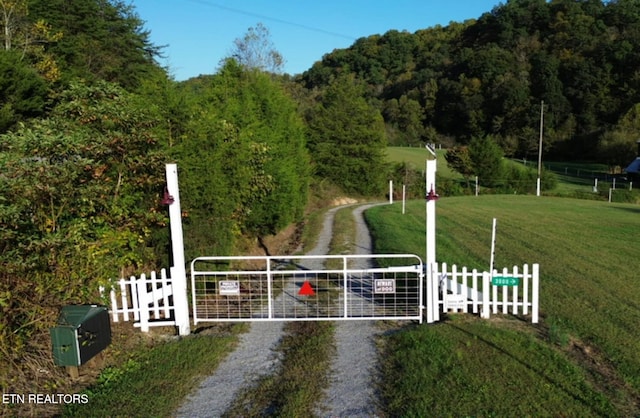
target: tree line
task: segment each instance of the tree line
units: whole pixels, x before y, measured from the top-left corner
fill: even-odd
[[[638,134],[637,105],[640,99],[640,3],[633,0],[508,0],[473,20],[428,28],[412,33],[394,30],[361,38],[348,48],[336,50],[326,55],[304,74],[301,80],[307,88],[326,86],[337,74],[352,73],[366,84],[366,96],[378,109],[384,117],[390,143],[400,145],[415,145],[425,142],[466,145],[474,138],[490,135],[508,156],[527,158],[537,155],[540,118],[544,110],[544,158],[567,159],[586,159],[624,167],[632,160]]]

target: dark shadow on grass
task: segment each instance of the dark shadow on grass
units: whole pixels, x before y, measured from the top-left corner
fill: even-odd
[[[615,209],[630,212],[636,214],[640,214],[640,206],[638,207],[632,207],[624,206],[626,207],[618,206],[612,206],[613,209]]]
[[[540,376],[555,388],[562,391],[570,397],[581,403],[589,409],[593,409],[594,405],[586,401],[583,397],[573,393],[563,385],[546,374],[545,370],[532,367],[532,366],[496,344],[480,336],[459,327],[450,322],[446,324],[469,336],[483,342],[496,350],[509,357],[522,366]]]

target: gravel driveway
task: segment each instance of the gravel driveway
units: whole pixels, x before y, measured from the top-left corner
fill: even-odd
[[[254,384],[261,377],[274,372],[278,369],[280,362],[276,349],[283,334],[284,322],[253,322],[249,331],[241,335],[237,348],[220,365],[185,401],[175,415],[179,417],[219,417],[230,407],[237,394]],[[373,385],[375,378],[372,374],[376,367],[376,350],[374,340],[377,331],[373,321],[341,321],[336,323],[335,341],[338,354],[332,363],[330,384],[325,393],[325,400],[316,413],[321,417],[371,417],[376,415],[376,401]],[[323,255],[328,253],[332,234],[332,229],[335,212],[343,207],[336,207],[327,212],[316,247],[306,254],[311,255]],[[373,205],[357,206],[354,210],[357,225],[356,254],[367,254],[371,252],[371,240],[361,212]],[[320,269],[324,266],[307,265],[308,268]]]

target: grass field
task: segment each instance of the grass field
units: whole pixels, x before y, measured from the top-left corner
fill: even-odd
[[[392,162],[405,162],[411,167],[419,171],[425,171],[425,162],[427,158],[430,158],[430,155],[426,149],[415,147],[387,147],[387,161]],[[463,180],[462,175],[450,169],[447,165],[444,156],[447,151],[443,149],[435,151],[439,162],[437,168],[439,175],[447,178]]]
[[[636,416],[640,413],[640,291],[637,235],[640,230],[640,207],[634,205],[549,197],[495,195],[491,196],[441,198],[437,204],[437,261],[486,270],[489,264],[492,217],[498,219],[495,266],[499,268],[528,263],[540,263],[540,300],[541,324],[533,325],[503,315],[484,321],[471,315],[449,315],[448,319],[436,326],[419,326],[386,338],[389,359],[385,381],[403,383],[387,385],[385,391],[390,415],[419,416],[421,411],[432,411],[437,416],[493,415]],[[375,252],[408,252],[424,254],[425,206],[424,201],[410,201],[403,216],[400,204],[375,207],[365,213],[375,241]]]
[[[613,186],[612,175],[607,173],[607,165],[585,162],[557,162],[543,161],[544,169],[554,173],[558,181],[555,189],[543,192],[543,194],[570,197],[575,197],[605,200],[609,189]],[[387,162],[405,162],[410,166],[419,171],[423,171],[428,152],[423,148],[415,147],[387,147]],[[437,150],[438,166],[438,177],[462,182],[463,176],[449,168],[445,158],[446,150]],[[631,184],[625,181],[618,181],[615,188],[621,192],[613,192],[612,201],[630,201],[628,196],[617,197],[617,193],[624,194]],[[507,160],[509,164],[520,165],[525,164],[529,167],[537,168],[537,161]],[[640,183],[635,186],[631,185],[634,190],[635,200],[640,203]],[[597,177],[599,194],[594,193],[593,188]]]

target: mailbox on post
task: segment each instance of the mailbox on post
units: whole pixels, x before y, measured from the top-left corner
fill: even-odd
[[[62,308],[56,327],[49,329],[52,341],[53,356],[55,364],[61,366],[79,366],[85,363],[99,353],[111,343],[111,332],[109,315],[106,307],[94,305],[71,305]]]

